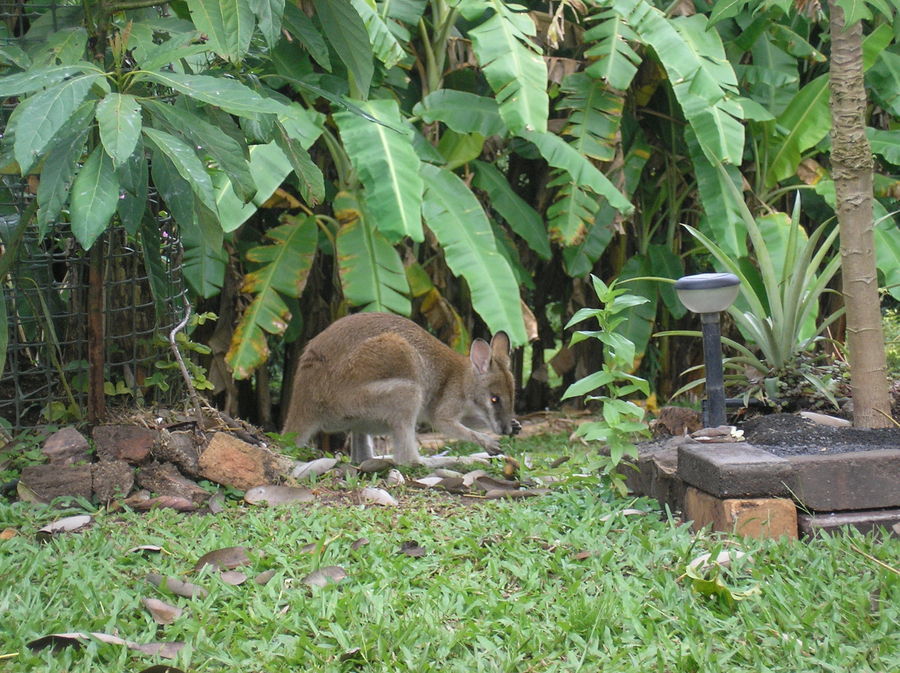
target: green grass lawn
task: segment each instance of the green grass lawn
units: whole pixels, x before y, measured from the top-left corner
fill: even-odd
[[[17,535],[0,543],[0,671],[141,671],[155,663],[170,663],[186,671],[463,671],[602,671],[625,673],[700,671],[822,671],[894,673],[900,668],[900,575],[866,557],[862,551],[895,568],[900,560],[900,539],[879,542],[853,533],[809,542],[741,540],[692,534],[687,527],[655,510],[653,500],[617,500],[592,479],[568,481],[546,496],[518,501],[482,501],[404,487],[393,490],[400,508],[319,505],[251,507],[232,500],[220,514],[183,514],[161,509],[145,514],[100,512],[88,529],[38,542],[35,531],[64,514],[24,503],[0,503],[0,528],[15,527]],[[29,650],[26,643],[46,634],[75,631],[111,633],[135,642],[184,641],[177,658],[168,660],[91,640],[82,648]],[[748,552],[723,573],[724,584],[735,590],[757,589],[736,604],[698,593],[684,569],[699,554],[723,549]],[[209,567],[194,573],[194,563],[206,552],[238,544],[250,549],[249,581],[237,587],[223,583]],[[166,595],[145,581],[150,572],[187,579],[208,589],[206,598],[188,599]],[[183,607],[185,613],[171,625],[158,627],[140,601],[149,596]],[[307,586],[301,579],[317,567],[341,565],[348,578],[321,588]],[[426,551],[420,558],[399,553],[402,544],[413,540]],[[276,571],[269,584],[257,585],[251,577],[268,568]],[[159,545],[163,553],[128,552],[137,545]],[[622,515],[624,508],[646,509],[649,515]],[[539,474],[544,458],[536,456],[532,473]],[[303,549],[318,541],[316,552]]]

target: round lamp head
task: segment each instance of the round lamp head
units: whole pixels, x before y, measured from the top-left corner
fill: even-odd
[[[696,313],[716,313],[724,310],[730,306],[736,298],[740,288],[740,280],[736,275],[729,273],[703,273],[680,278],[675,284],[675,289],[680,300],[687,309]]]

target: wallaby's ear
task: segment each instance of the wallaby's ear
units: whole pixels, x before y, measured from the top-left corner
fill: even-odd
[[[491,348],[492,356],[500,362],[508,365],[510,352],[510,341],[508,335],[502,331],[498,331],[493,337],[491,341]]]
[[[487,373],[490,367],[492,347],[484,340],[477,338],[472,343],[470,353],[470,359],[476,371],[481,374]]]

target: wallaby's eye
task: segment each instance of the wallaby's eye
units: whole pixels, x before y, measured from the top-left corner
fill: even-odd
[[[490,400],[493,405],[497,405],[500,404],[500,400],[499,396],[495,395],[492,395],[490,399]]]

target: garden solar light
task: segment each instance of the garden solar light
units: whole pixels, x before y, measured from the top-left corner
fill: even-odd
[[[719,313],[729,307],[735,300],[739,291],[740,281],[736,275],[729,273],[704,273],[679,278],[675,284],[675,289],[682,304],[691,311],[701,315],[707,398],[704,413],[704,426],[709,427],[717,427],[726,423],[723,366],[722,359]]]

